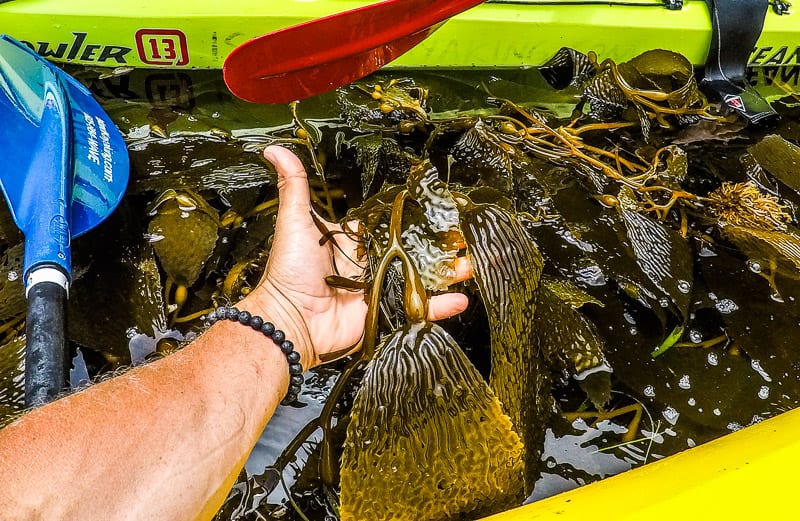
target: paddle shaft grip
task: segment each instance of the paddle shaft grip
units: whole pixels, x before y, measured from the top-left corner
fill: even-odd
[[[25,374],[25,407],[39,406],[54,399],[64,387],[66,371],[66,332],[65,323],[67,292],[63,286],[54,282],[43,281],[29,287],[27,297],[28,305],[26,327]]]

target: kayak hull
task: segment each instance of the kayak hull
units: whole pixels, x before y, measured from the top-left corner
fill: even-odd
[[[221,68],[228,53],[247,40],[295,24],[371,3],[357,0],[237,0],[234,6],[206,0],[176,0],[160,3],[152,12],[142,8],[142,3],[134,0],[62,2],[55,0],[16,0],[0,4],[0,28],[51,59],[87,65],[115,67]],[[484,3],[455,17],[414,49],[394,62],[392,66],[457,68],[474,67],[516,67],[541,65],[564,45],[583,52],[594,51],[601,57],[622,61],[654,48],[665,48],[681,53],[698,65],[704,63],[711,39],[711,22],[705,1],[687,0],[681,10],[667,10],[660,1],[646,0],[635,5],[575,3],[571,0],[556,4],[518,0],[511,2]],[[771,10],[767,13],[764,31],[752,56],[755,65],[800,66],[800,14],[778,15]]]

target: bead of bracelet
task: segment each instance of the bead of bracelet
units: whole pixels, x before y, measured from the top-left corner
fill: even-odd
[[[220,320],[234,321],[244,325],[248,325],[253,329],[260,332],[272,340],[285,356],[288,363],[289,375],[289,388],[281,404],[285,405],[293,403],[297,399],[304,381],[302,365],[300,363],[300,354],[294,350],[294,344],[285,338],[285,334],[282,330],[276,329],[275,325],[258,316],[252,314],[247,311],[241,311],[233,306],[220,306],[207,315],[205,323],[209,326]]]

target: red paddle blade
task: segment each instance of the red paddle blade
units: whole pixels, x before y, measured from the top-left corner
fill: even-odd
[[[445,20],[481,3],[483,0],[385,0],[385,1],[311,21],[267,34],[244,43],[235,49],[226,59],[223,68],[225,82],[233,94],[245,100],[258,103],[285,103],[323,93],[349,83],[372,73],[409,50],[427,37]]]

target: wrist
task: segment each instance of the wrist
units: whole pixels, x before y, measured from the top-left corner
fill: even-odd
[[[239,309],[261,317],[266,321],[270,321],[278,329],[285,333],[285,338],[293,343],[294,349],[300,356],[300,363],[306,371],[318,365],[307,325],[300,311],[273,285],[268,280],[235,305]]]
[[[211,325],[220,321],[232,323],[251,330],[270,340],[279,350],[288,364],[289,385],[285,396],[282,401],[283,404],[289,404],[294,402],[300,394],[303,382],[303,368],[300,362],[301,355],[294,348],[294,343],[286,338],[285,332],[275,327],[273,323],[260,316],[233,306],[221,306],[207,316],[207,324]]]

